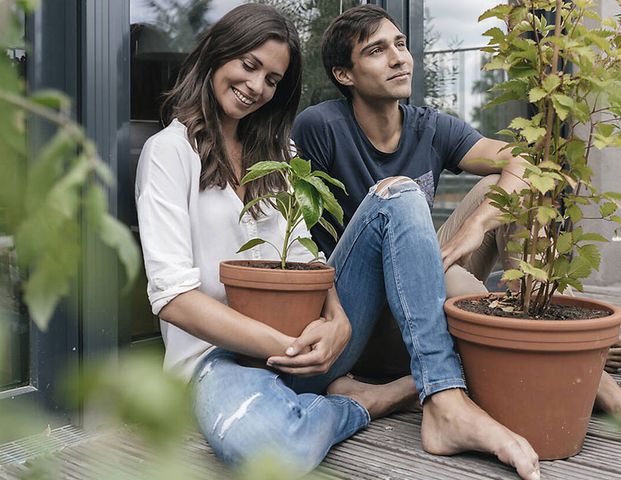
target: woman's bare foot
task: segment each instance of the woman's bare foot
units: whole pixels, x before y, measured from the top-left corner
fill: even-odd
[[[603,372],[599,385],[595,403],[596,407],[611,415],[621,415],[621,389],[613,378],[608,373]]]
[[[380,418],[400,409],[411,406],[417,397],[417,391],[412,377],[408,376],[386,384],[369,384],[360,382],[348,376],[344,376],[337,379],[330,384],[327,389],[327,394],[332,394],[346,396],[356,401],[366,408],[372,419]]]
[[[502,462],[514,467],[522,479],[535,480],[540,479],[538,456],[526,440],[508,429],[493,419],[473,402],[462,389],[450,389],[434,394],[426,400],[423,406],[423,416],[421,434],[423,448],[426,452],[439,455],[450,455],[469,450],[492,453]]]

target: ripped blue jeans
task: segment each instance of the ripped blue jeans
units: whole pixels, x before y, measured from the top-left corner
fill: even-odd
[[[231,465],[264,452],[274,452],[302,472],[310,471],[320,463],[333,445],[349,437],[369,423],[369,414],[360,404],[343,396],[322,394],[330,383],[350,370],[362,352],[386,303],[390,306],[411,357],[411,371],[422,403],[427,396],[449,388],[465,388],[460,366],[449,334],[443,309],[445,296],[443,270],[437,239],[424,195],[415,182],[408,180],[377,192],[377,185],[373,186],[349,223],[329,261],[336,269],[336,286],[340,300],[352,326],[352,336],[344,351],[326,374],[309,377],[298,377],[262,369],[239,366],[232,353],[217,349],[205,358],[197,370],[194,381],[196,393],[195,410],[201,430],[218,456]]]

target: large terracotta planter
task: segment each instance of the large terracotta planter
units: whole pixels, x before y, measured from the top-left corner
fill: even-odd
[[[576,305],[610,311],[610,315],[598,319],[560,321],[501,318],[464,311],[454,305],[461,300],[476,297],[471,295],[452,298],[445,305],[450,333],[454,336],[461,358],[470,395],[476,403],[498,421],[529,441],[541,459],[550,460],[570,457],[581,450],[606,357],[608,348],[618,340],[621,321],[621,309],[602,302],[558,295],[553,302],[559,304]]]
[[[252,267],[253,261],[242,260],[220,262],[220,280],[225,286],[229,306],[241,313],[265,323],[286,334],[295,337],[299,336],[309,323],[319,318],[329,289],[333,286],[335,269],[324,264],[315,264],[320,268],[311,270],[289,270],[258,268]]]

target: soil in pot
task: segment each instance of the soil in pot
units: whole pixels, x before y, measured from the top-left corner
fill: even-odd
[[[268,261],[269,262],[253,261],[241,261],[236,264],[244,267],[258,268],[274,270],[282,270],[280,262]],[[321,264],[286,262],[284,270],[303,271],[313,271],[322,270],[326,267]]]
[[[578,305],[564,305],[552,304],[546,312],[540,316],[532,316],[519,309],[519,300],[517,296],[510,296],[498,297],[498,295],[489,295],[486,297],[463,300],[456,303],[457,307],[467,311],[484,315],[495,316],[509,318],[518,318],[540,320],[552,320],[556,321],[573,320],[579,320],[604,317],[610,315],[610,311],[602,309],[582,306]]]

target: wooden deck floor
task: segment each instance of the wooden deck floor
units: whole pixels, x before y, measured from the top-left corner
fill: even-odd
[[[418,411],[398,414],[373,422],[371,426],[347,441],[333,448],[314,478],[329,479],[394,479],[447,480],[518,479],[516,474],[490,456],[475,454],[463,454],[450,457],[433,456],[423,452],[420,442],[420,427],[421,415]],[[47,439],[47,446],[53,448],[48,460],[56,465],[59,478],[81,479],[98,478],[118,478],[108,471],[108,475],[101,475],[102,471],[110,467],[123,474],[123,478],[144,478],[144,466],[154,460],[153,453],[141,445],[129,430],[90,434],[75,427],[65,427],[53,431]],[[542,478],[563,480],[582,479],[604,480],[621,479],[621,432],[613,427],[602,415],[593,415],[583,450],[579,455],[567,460],[541,463]],[[42,451],[41,443],[34,437],[0,446],[0,479],[36,478],[37,461]],[[209,446],[198,433],[191,433],[186,438],[184,458],[194,477],[206,479],[235,478],[214,456]],[[621,376],[617,375],[617,381],[621,382]]]

